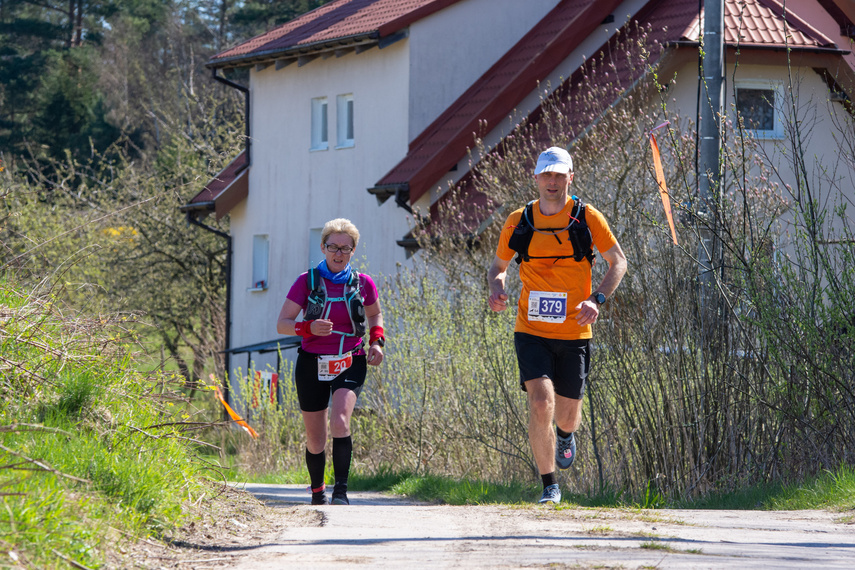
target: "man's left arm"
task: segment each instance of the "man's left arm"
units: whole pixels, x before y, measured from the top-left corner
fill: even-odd
[[[595,299],[598,292],[609,298],[618,287],[627,269],[627,263],[626,258],[619,244],[615,243],[609,250],[601,252],[601,256],[605,259],[609,267],[599,285],[594,290],[591,296],[580,303],[576,308],[578,312],[576,319],[579,325],[583,326],[594,324],[598,318],[600,306]]]

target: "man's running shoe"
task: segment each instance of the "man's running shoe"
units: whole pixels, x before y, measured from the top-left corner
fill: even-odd
[[[556,433],[556,464],[561,469],[566,469],[570,467],[576,458],[576,444],[574,435],[572,432],[567,438],[563,438]]]
[[[331,505],[350,505],[349,500],[347,496],[346,491],[342,490],[335,490],[332,496]]]
[[[546,487],[543,492],[541,499],[538,502],[542,504],[545,503],[551,503],[556,504],[560,503],[561,499],[561,492],[558,484],[554,484]]]
[[[312,505],[327,505],[328,503],[326,495],[324,491],[318,492],[313,492],[311,502]]]

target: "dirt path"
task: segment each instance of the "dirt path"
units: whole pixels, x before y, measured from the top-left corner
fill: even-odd
[[[445,506],[427,505],[377,493],[350,492],[351,506],[309,506],[309,496],[303,486],[246,484],[245,488],[281,515],[281,523],[250,544],[236,539],[233,546],[217,552],[217,567],[260,570],[279,568],[341,569],[354,567],[375,568],[704,568],[855,568],[855,523],[851,513],[841,514],[822,511],[716,511],[591,509],[542,506]]]

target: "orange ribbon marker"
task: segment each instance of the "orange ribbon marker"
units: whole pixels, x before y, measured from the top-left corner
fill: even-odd
[[[671,231],[674,245],[678,245],[678,242],[670,202],[662,165],[660,153],[656,139],[653,132],[664,126],[668,125],[670,122],[665,122],[652,130],[650,134],[650,142],[653,155],[655,172],[664,209]]]
[[[214,386],[217,397],[224,407],[229,415],[236,423],[242,427],[254,438],[258,438],[259,436],[257,432],[238,414],[230,407],[223,397],[219,387]]]

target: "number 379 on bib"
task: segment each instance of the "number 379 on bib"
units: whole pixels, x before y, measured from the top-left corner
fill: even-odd
[[[539,321],[556,323],[560,323],[565,321],[567,313],[567,292],[554,292],[532,291],[529,298],[528,311],[528,317],[529,321]]]

